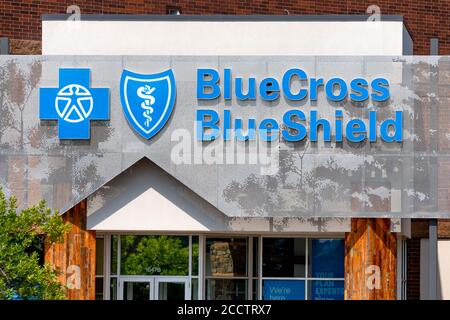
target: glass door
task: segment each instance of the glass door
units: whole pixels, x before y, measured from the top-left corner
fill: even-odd
[[[189,300],[191,299],[190,295],[189,282],[186,277],[156,277],[155,280],[155,299],[160,300]]]
[[[188,277],[157,277],[121,277],[119,284],[119,300],[190,300],[191,298]]]
[[[154,300],[154,279],[150,278],[141,278],[143,279],[135,278],[122,278],[119,283],[119,300]]]

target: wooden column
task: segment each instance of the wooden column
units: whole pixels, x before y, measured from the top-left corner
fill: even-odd
[[[63,214],[63,220],[71,225],[71,229],[69,233],[65,235],[63,243],[53,245],[45,247],[45,261],[55,267],[60,273],[59,278],[62,284],[66,286],[67,298],[73,300],[91,300],[95,299],[95,262],[96,236],[95,231],[88,231],[86,227],[87,218],[86,201],[85,199],[70,210]]]
[[[397,245],[396,236],[390,232],[390,219],[380,219],[358,218],[351,221],[351,232],[345,234],[345,299],[350,300],[391,300],[396,299],[396,279],[397,257]]]

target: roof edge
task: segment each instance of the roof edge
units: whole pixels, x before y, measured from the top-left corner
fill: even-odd
[[[366,21],[371,15],[352,15],[346,14],[342,15],[338,14],[324,15],[183,15],[173,15],[163,14],[159,15],[147,14],[81,14],[81,20],[92,21],[252,21],[256,22],[261,21],[308,21],[335,22]],[[67,20],[72,14],[43,14],[41,17],[42,21],[58,21]],[[394,21],[403,22],[403,15],[380,15],[380,21]]]

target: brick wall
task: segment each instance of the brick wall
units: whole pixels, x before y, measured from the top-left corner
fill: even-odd
[[[351,0],[252,0],[195,0],[164,1],[158,0],[136,0],[68,1],[54,0],[46,1],[36,0],[32,1],[0,0],[0,36],[23,40],[41,40],[41,14],[52,13],[65,13],[68,6],[75,4],[81,8],[81,13],[112,14],[165,14],[168,6],[180,7],[183,14],[273,14],[283,15],[287,13],[294,14],[365,14],[368,6],[374,4],[379,6],[382,14],[388,14],[403,15],[414,41],[414,53],[418,55],[429,55],[429,38],[436,37],[440,38],[439,55],[450,55],[450,29],[449,25],[450,9],[448,0],[435,0],[431,1],[417,0],[383,0],[379,1]]]
[[[420,238],[407,239],[407,249],[408,247],[407,262],[408,267],[407,274],[407,300],[416,300],[420,299]]]

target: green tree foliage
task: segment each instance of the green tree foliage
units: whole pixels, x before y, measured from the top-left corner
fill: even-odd
[[[12,196],[8,199],[0,188],[0,299],[65,299],[64,289],[57,279],[57,275],[50,265],[40,263],[38,251],[43,249],[44,240],[53,243],[61,241],[64,234],[69,230],[69,226],[65,224],[59,215],[47,208],[44,201],[35,206],[19,211],[17,209],[16,199]]]
[[[121,236],[122,256],[121,261],[122,269],[122,274],[131,275],[188,275],[189,248],[186,237],[164,236]],[[198,256],[198,244],[193,244],[193,256]]]

